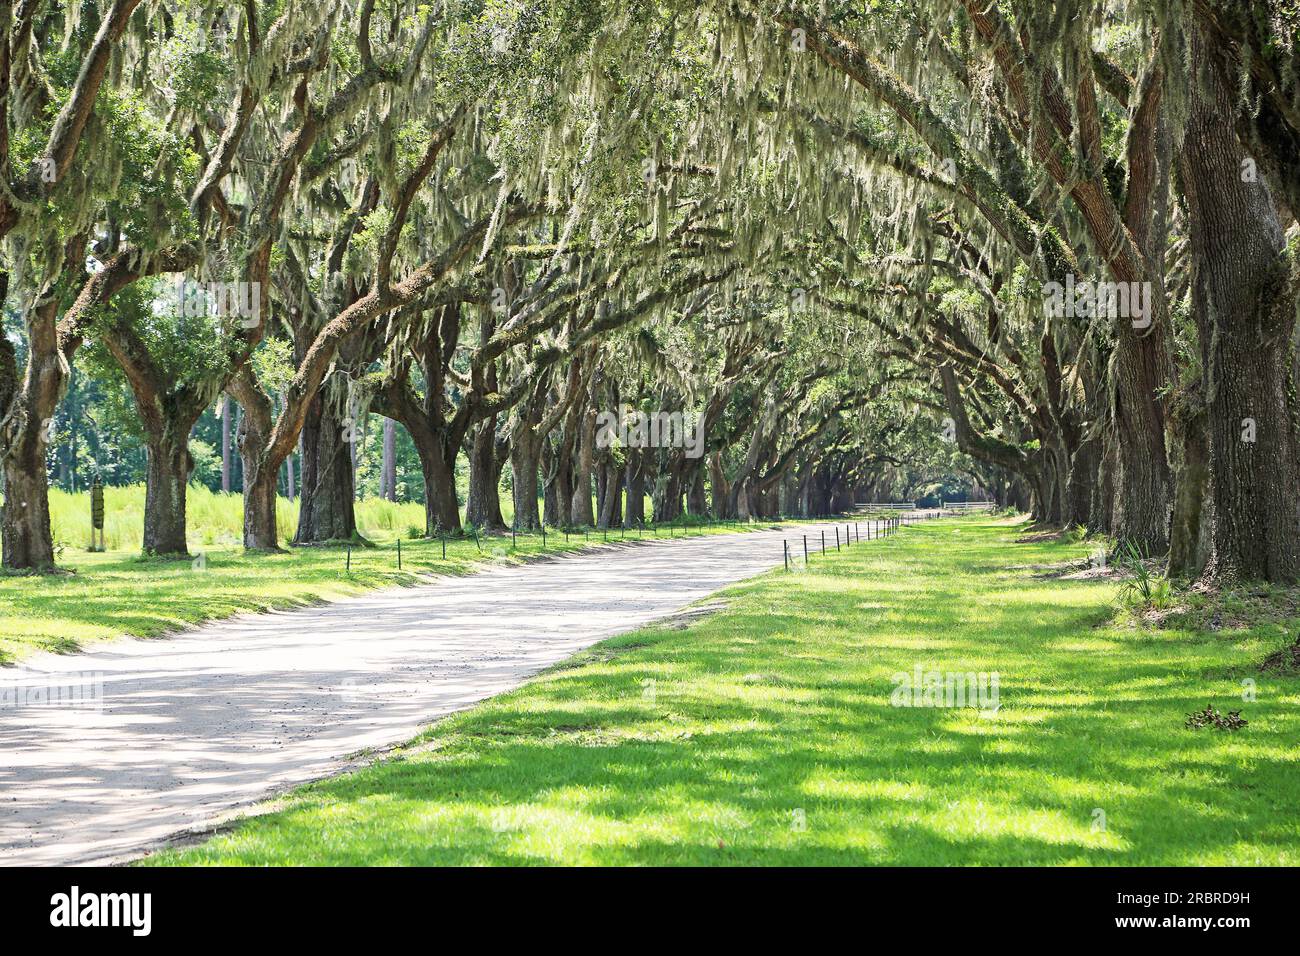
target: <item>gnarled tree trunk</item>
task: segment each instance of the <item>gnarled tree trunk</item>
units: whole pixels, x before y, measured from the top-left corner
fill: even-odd
[[[622,519],[622,491],[623,471],[610,454],[601,465],[602,481],[604,489],[598,521],[598,528],[605,529],[619,526]]]
[[[1135,344],[1132,338],[1121,336],[1115,367],[1118,387],[1117,406],[1115,411],[1117,472],[1115,486],[1113,519],[1115,537],[1133,543],[1149,555],[1163,554],[1168,549],[1172,485],[1165,444],[1163,411],[1160,407],[1159,391],[1167,380],[1160,370],[1163,364],[1155,344]]]
[[[458,499],[456,494],[454,457],[441,441],[433,441],[426,446],[417,440],[417,444],[425,485],[426,536],[432,537],[438,534],[460,534],[461,524]]]
[[[722,463],[722,451],[715,451],[709,458],[710,477],[712,496],[712,506],[713,516],[719,520],[733,516],[729,508],[730,498],[730,487]]]
[[[1067,489],[1067,521],[1094,530],[1092,505],[1094,484],[1096,480],[1101,450],[1101,442],[1096,437],[1082,440],[1070,456]]]
[[[687,512],[694,516],[703,516],[708,514],[709,508],[704,475],[704,461],[700,459],[695,459],[690,461],[687,482]]]
[[[538,444],[530,435],[520,433],[511,446],[510,455],[512,474],[512,492],[514,511],[514,526],[521,531],[531,531],[540,528],[540,518],[538,506]]]
[[[383,422],[383,430],[382,461],[380,481],[380,494],[382,498],[391,502],[396,502],[397,498],[396,485],[396,423],[390,418],[384,417]]]
[[[1193,579],[1200,575],[1208,557],[1204,532],[1208,525],[1207,519],[1213,511],[1209,498],[1209,457],[1208,440],[1203,409],[1179,422],[1178,432],[1181,442],[1180,480],[1177,485],[1171,534],[1169,569],[1171,575]]]

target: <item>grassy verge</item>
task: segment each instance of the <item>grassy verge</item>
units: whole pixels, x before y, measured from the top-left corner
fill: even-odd
[[[1114,582],[1051,577],[1034,568],[1086,555],[1087,545],[1048,541],[1015,545],[1018,530],[991,518],[926,523],[886,540],[815,558],[809,571],[770,574],[729,590],[730,608],[683,629],[651,628],[614,639],[516,690],[441,722],[394,757],[355,773],[305,787],[200,846],[157,854],[147,862],[166,864],[1277,864],[1300,864],[1300,822],[1295,813],[1295,782],[1300,772],[1300,688],[1295,679],[1259,674],[1254,665],[1286,641],[1283,623],[1215,632],[1114,626]],[[974,708],[891,707],[896,674],[924,670],[998,672],[1000,708],[984,717]],[[1241,731],[1188,730],[1184,717],[1208,704],[1242,710],[1250,725]],[[1245,678],[1256,681],[1254,703],[1241,703]]]
[[[10,664],[35,651],[74,652],[93,641],[123,636],[155,637],[187,626],[244,612],[284,609],[357,594],[376,587],[417,584],[423,574],[468,573],[482,564],[526,560],[545,554],[580,550],[603,541],[602,533],[549,531],[544,543],[541,534],[484,536],[480,539],[449,539],[444,546],[440,540],[414,540],[403,538],[402,509],[416,508],[423,526],[423,506],[364,501],[359,507],[359,519],[372,518],[361,530],[375,547],[352,548],[350,559],[344,547],[299,548],[281,555],[247,555],[235,540],[216,538],[216,545],[201,530],[221,526],[200,520],[190,525],[199,531],[189,546],[197,561],[151,560],[125,548],[100,554],[68,549],[61,556],[61,566],[76,573],[50,576],[0,576],[0,665]],[[643,530],[643,537],[745,531],[747,525],[710,524]],[[401,540],[402,568],[397,568],[397,542]],[[610,532],[610,540],[618,540],[620,532]]]

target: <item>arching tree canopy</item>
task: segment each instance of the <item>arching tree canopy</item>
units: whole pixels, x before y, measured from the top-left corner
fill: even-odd
[[[23,0],[0,3],[0,233],[3,243],[0,409],[5,567],[48,570],[55,562],[46,496],[70,386],[81,374],[118,398],[147,454],[146,553],[184,554],[194,431],[217,404],[236,403],[246,547],[277,548],[276,490],[296,461],[302,497],[297,544],[354,538],[357,431],[372,412],[400,424],[418,457],[429,534],[459,530],[456,458],[469,462],[468,522],[501,527],[500,482],[508,467],[517,523],[610,526],[683,513],[747,517],[846,510],[853,501],[977,488],[1046,522],[1110,532],[1193,576],[1294,580],[1300,572],[1294,349],[1300,258],[1300,12],[1290,0],[1175,3],[735,0],[630,4],[595,0],[216,2],[204,0]]]

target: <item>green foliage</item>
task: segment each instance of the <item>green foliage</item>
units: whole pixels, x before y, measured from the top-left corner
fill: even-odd
[[[222,464],[220,452],[207,442],[197,439],[190,439],[188,446],[189,452],[194,463],[194,467],[190,477],[191,481],[199,485],[208,486],[217,484],[220,480]]]
[[[118,326],[131,329],[146,348],[163,381],[172,384],[210,379],[222,375],[228,364],[227,352],[230,330],[220,317],[207,315],[187,316],[177,314],[176,285],[161,278],[141,280],[125,288],[97,311],[93,328],[102,329]],[[106,382],[124,381],[123,373],[102,338],[97,337],[88,345],[84,363],[90,372]]]
[[[1172,583],[1166,574],[1159,574],[1152,570],[1149,562],[1141,550],[1134,542],[1126,541],[1120,545],[1117,563],[1127,575],[1120,587],[1119,598],[1123,605],[1131,609],[1165,610],[1173,603]]]
[[[230,59],[209,44],[207,32],[194,20],[183,18],[172,23],[173,33],[165,39],[156,35],[153,42],[158,46],[158,56],[171,101],[180,109],[196,111],[206,109],[219,98],[232,71]]]
[[[268,337],[261,342],[250,358],[256,378],[270,394],[277,395],[287,388],[293,377],[296,370],[292,344],[289,340],[279,337]]]
[[[131,241],[146,250],[156,250],[165,244],[195,237],[195,226],[187,206],[187,194],[197,180],[200,167],[199,158],[190,145],[178,132],[169,129],[137,93],[119,90],[106,90],[101,95],[96,114],[102,119],[106,141],[96,147],[85,143],[79,158],[80,167],[103,179],[102,188],[108,196],[107,214]],[[108,151],[113,160],[108,163],[93,155],[96,149]]]

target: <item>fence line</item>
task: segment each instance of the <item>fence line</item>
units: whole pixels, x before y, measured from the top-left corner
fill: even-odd
[[[943,511],[936,509],[916,509],[910,513],[902,513],[879,519],[869,519],[861,523],[866,525],[866,540],[870,541],[893,536],[899,529],[919,522],[943,517]],[[838,525],[835,526],[835,546],[837,551],[841,550],[841,540],[844,547],[861,542],[860,522],[846,523],[844,537],[840,538]],[[787,573],[791,570],[788,540],[783,539],[783,563]],[[810,558],[807,534],[802,536],[804,558],[804,568],[808,566]],[[824,528],[820,530],[821,548],[820,553],[825,553],[827,546]]]

